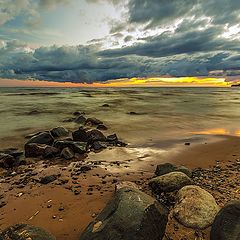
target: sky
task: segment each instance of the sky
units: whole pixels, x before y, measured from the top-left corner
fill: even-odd
[[[240,81],[240,0],[103,0],[0,0],[0,86],[149,86],[163,86],[173,85],[188,86],[229,86]]]

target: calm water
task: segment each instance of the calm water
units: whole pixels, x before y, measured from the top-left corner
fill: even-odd
[[[204,134],[210,133],[215,134],[223,134],[240,135],[240,127],[239,123],[240,115],[240,88],[131,88],[117,89],[119,88],[91,89],[27,88],[0,88],[0,138],[2,139],[9,136],[24,135],[40,130],[44,130],[61,125],[71,129],[79,126],[74,123],[64,123],[63,120],[72,117],[73,111],[84,111],[87,116],[93,116],[102,120],[109,128],[108,133],[116,132],[123,139],[128,142],[133,146],[162,146],[173,142],[184,141],[188,139],[197,139]],[[128,115],[132,111],[138,113],[138,115]],[[106,103],[111,107],[105,108],[101,106]]]

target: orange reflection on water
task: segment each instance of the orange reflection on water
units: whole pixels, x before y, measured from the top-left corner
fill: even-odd
[[[190,132],[193,134],[211,135],[231,135],[240,136],[240,129],[232,131],[222,128],[216,128],[212,129],[207,129],[203,131]]]

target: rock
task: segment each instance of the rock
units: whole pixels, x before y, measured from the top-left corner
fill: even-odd
[[[45,176],[41,178],[39,182],[42,184],[47,184],[52,182],[56,180],[57,179],[56,175],[48,175],[50,176]]]
[[[85,113],[84,112],[76,111],[72,114],[75,116],[84,115]]]
[[[74,158],[74,152],[68,147],[67,147],[63,149],[60,155],[62,156],[60,157],[66,158],[64,159],[69,160],[73,158]]]
[[[92,145],[92,148],[97,151],[100,150],[107,148],[107,146],[105,142],[95,141],[94,141]]]
[[[185,174],[181,172],[171,172],[154,178],[149,181],[149,185],[150,185],[154,192],[158,193],[165,192],[169,192],[173,191],[178,190],[187,185],[188,185],[192,184],[192,180]]]
[[[211,234],[210,239],[213,240],[239,240],[240,238],[240,201],[238,200],[234,200],[236,201],[231,201],[222,208],[216,216],[211,229]]]
[[[182,224],[187,227],[198,229],[204,229],[212,224],[215,217],[219,210],[219,208],[213,196],[209,193],[203,189],[199,187],[194,185],[189,185],[191,186],[186,186],[179,190],[173,212],[174,217]]]
[[[103,124],[104,123],[100,120],[96,118],[89,118],[86,120],[86,124],[95,125]]]
[[[110,105],[108,104],[103,104],[102,107],[110,107]]]
[[[102,142],[106,141],[106,138],[102,132],[96,129],[92,130],[91,130],[87,132],[88,137],[90,142],[99,141],[104,141]]]
[[[14,167],[14,166],[16,162],[15,158],[12,156],[8,154],[2,153],[0,153],[0,167],[5,168],[10,168]]]
[[[99,124],[97,127],[98,130],[107,130],[108,128],[103,124]]]
[[[157,165],[157,167],[155,173],[158,176],[164,175],[164,174],[172,172],[181,172],[185,173],[188,177],[192,177],[192,171],[186,167],[182,166],[178,167],[170,163],[165,163],[163,164]]]
[[[85,230],[80,238],[82,240],[144,240],[148,239],[155,240],[161,240],[165,234],[165,230],[168,219],[168,211],[152,197],[136,189],[128,187],[124,187],[116,191],[116,192],[113,198],[99,215]]]
[[[87,133],[86,130],[82,129],[84,128],[79,128],[79,129],[73,132],[72,135],[74,141],[88,142],[89,138]]]
[[[25,224],[17,224],[12,226],[11,226],[0,232],[0,240],[44,240],[56,240],[56,238],[49,233],[42,229],[41,228]]]
[[[83,154],[84,153],[87,151],[87,143],[83,142],[66,141],[55,141],[53,145],[55,147],[61,150],[61,152],[64,148],[68,147],[69,148],[75,153]]]
[[[110,142],[114,142],[118,141],[118,138],[116,134],[111,134],[113,135],[108,135],[107,137],[107,141]]]
[[[50,132],[52,136],[56,138],[60,137],[64,137],[69,135],[69,131],[63,127],[55,127],[57,128],[53,128]]]
[[[39,157],[45,157],[47,158],[54,157],[59,154],[59,150],[56,148],[45,144],[41,144],[31,143],[25,145],[25,157],[34,157],[32,158]]]
[[[115,189],[116,191],[122,188],[127,187],[134,188],[135,189],[139,189],[139,188],[134,182],[126,181],[120,181],[122,182],[118,182],[115,187]]]
[[[4,151],[0,151],[0,153],[3,153],[8,154],[15,158],[18,158],[22,156],[23,155],[23,151],[19,151],[18,149],[14,148],[9,148],[7,149],[2,150]]]
[[[43,144],[52,145],[53,141],[54,143],[54,138],[52,136],[49,132],[44,132],[42,133],[41,133],[32,137],[26,144],[35,143],[39,144]]]
[[[83,116],[81,115],[77,117],[74,121],[77,123],[81,124],[85,124],[86,122],[86,118]]]

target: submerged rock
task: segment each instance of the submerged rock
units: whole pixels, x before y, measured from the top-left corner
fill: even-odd
[[[14,166],[16,162],[15,158],[12,156],[8,154],[2,153],[0,153],[0,167],[5,168],[10,168],[14,167]]]
[[[56,148],[45,144],[41,144],[31,143],[25,145],[25,157],[42,157],[40,156],[48,158],[49,157],[54,157],[59,154],[59,150]]]
[[[156,177],[150,180],[149,183],[150,187],[152,188],[154,192],[158,193],[165,192],[169,192],[173,191],[178,190],[187,185],[188,185],[192,184],[192,180],[185,174],[181,172],[171,172],[158,177]]]
[[[177,198],[176,203],[173,210],[173,214],[176,219],[182,224],[187,227],[195,228],[198,229],[202,229],[206,228],[212,224],[215,217],[219,210],[219,208],[213,196],[209,193],[203,189],[199,187],[194,185],[189,185],[191,186],[186,186],[181,189],[177,194]]]
[[[54,141],[54,139],[50,133],[51,132],[44,132],[42,133],[41,133],[32,137],[26,144],[35,143],[39,144],[43,144],[52,145],[52,144]]]
[[[124,187],[117,190],[113,198],[99,215],[84,231],[80,239],[83,240],[145,240],[147,239],[152,240],[161,240],[165,234],[165,230],[168,218],[168,210],[150,196],[134,188],[128,187]]]
[[[0,240],[56,240],[56,238],[49,233],[42,229],[41,228],[25,224],[17,224],[7,228],[1,232],[0,233]]]
[[[55,127],[57,128],[53,128],[50,132],[52,136],[56,138],[60,137],[64,137],[69,135],[69,131],[63,127]]]
[[[211,234],[210,239],[213,240],[239,240],[240,238],[240,202],[239,200],[235,200],[230,202],[223,207],[216,216],[211,229]]]
[[[172,172],[181,172],[185,173],[188,177],[192,177],[192,171],[186,167],[182,166],[178,167],[170,163],[166,163],[158,165],[157,166],[155,173],[158,177],[159,176]]]
[[[62,156],[60,157],[66,158],[64,159],[69,160],[73,158],[74,158],[74,152],[68,147],[67,147],[63,149],[60,155]]]
[[[66,141],[55,141],[53,145],[54,147],[59,149],[62,150],[67,147],[69,148],[75,153],[83,154],[84,153],[87,151],[87,143],[83,142]]]

